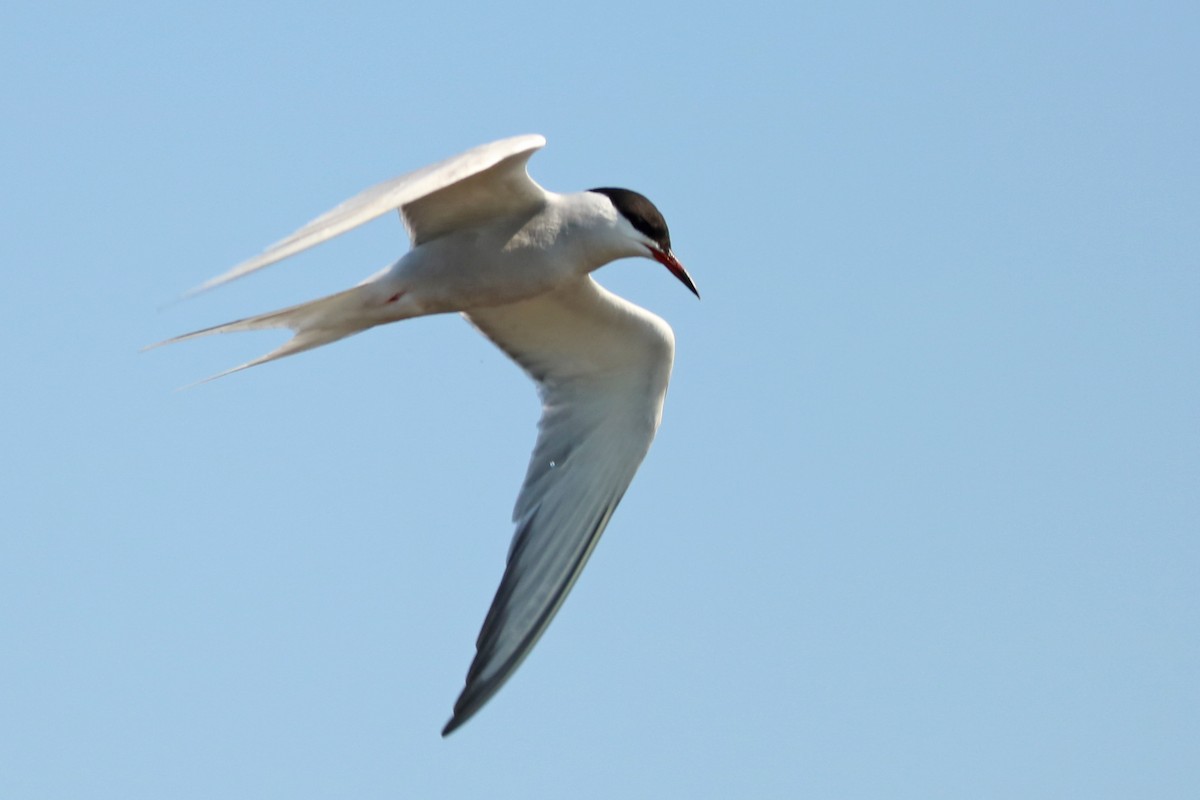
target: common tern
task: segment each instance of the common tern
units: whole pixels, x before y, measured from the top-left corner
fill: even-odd
[[[493,142],[375,186],[346,201],[250,259],[191,291],[192,295],[249,274],[397,209],[413,244],[402,258],[353,288],[311,302],[185,334],[159,343],[166,344],[217,333],[280,328],[293,330],[292,339],[269,353],[213,377],[218,377],[336,341],[378,325],[431,314],[459,312],[514,361],[536,382],[543,407],[537,439],[512,517],[516,527],[503,577],[478,637],[476,654],[443,736],[465,723],[498,691],[532,649],[569,593],[649,448],[660,422],[674,355],[674,333],[663,319],[599,286],[589,273],[614,260],[646,256],[663,265],[698,297],[694,282],[674,254],[665,218],[645,196],[626,189],[600,188],[569,194],[550,193],[528,177],[527,160],[546,143],[540,135],[524,135]]]

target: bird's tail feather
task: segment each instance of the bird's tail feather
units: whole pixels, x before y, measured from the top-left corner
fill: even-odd
[[[369,313],[371,296],[370,284],[364,284],[317,300],[195,331],[168,339],[148,346],[145,350],[213,334],[283,328],[293,330],[295,335],[280,347],[262,356],[198,382],[203,383],[252,367],[324,345],[365,330],[381,322]]]

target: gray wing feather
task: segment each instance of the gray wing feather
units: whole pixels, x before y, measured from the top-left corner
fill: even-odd
[[[295,232],[270,246],[260,254],[205,282],[188,293],[194,295],[256,271],[337,236],[398,208],[416,245],[443,232],[487,217],[489,213],[516,211],[544,200],[544,191],[527,176],[526,165],[529,157],[546,143],[541,135],[524,135],[486,144],[440,162],[389,180],[368,189],[313,220]],[[469,191],[454,191],[461,183],[470,183]],[[414,213],[410,219],[407,208],[414,207]]]
[[[443,736],[463,724],[498,691],[536,644],[577,579],[649,447],[659,423],[674,352],[673,334],[663,320],[608,292],[587,277],[567,287],[535,299],[499,308],[473,311],[464,316],[523,367],[537,383],[543,404],[539,434],[514,512],[516,528],[503,577],[477,640],[477,652]]]

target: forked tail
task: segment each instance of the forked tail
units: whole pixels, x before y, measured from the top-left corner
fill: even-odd
[[[213,334],[283,328],[294,330],[294,336],[280,347],[262,356],[197,382],[204,383],[249,368],[330,343],[370,328],[382,321],[369,313],[371,306],[372,286],[368,283],[323,298],[275,311],[234,321],[184,334],[147,346],[144,350]]]

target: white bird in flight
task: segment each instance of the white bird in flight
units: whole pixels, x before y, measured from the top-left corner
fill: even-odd
[[[327,240],[397,209],[413,244],[400,260],[353,288],[315,301],[174,337],[152,347],[211,334],[275,328],[289,328],[295,335],[278,349],[215,377],[311,349],[383,324],[430,314],[459,312],[512,359],[536,382],[543,406],[538,436],[513,514],[516,529],[501,582],[477,640],[477,651],[443,737],[462,725],[495,694],[533,648],[570,591],[649,448],[659,424],[674,355],[673,331],[661,318],[600,287],[589,273],[621,257],[650,257],[664,266],[698,297],[694,283],[672,251],[666,221],[646,197],[627,189],[601,188],[566,195],[546,191],[528,176],[527,161],[546,142],[542,135],[524,135],[494,142],[372,187],[321,216],[261,253],[191,291],[190,295],[239,278]]]

